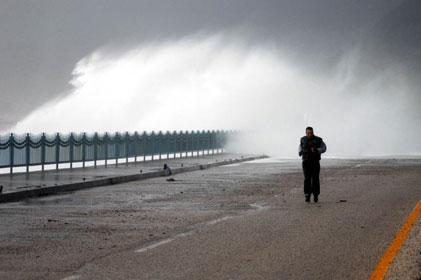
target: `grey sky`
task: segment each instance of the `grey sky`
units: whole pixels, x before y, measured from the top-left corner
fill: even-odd
[[[362,39],[382,18],[404,1],[398,0],[316,0],[273,0],[261,1],[241,0],[221,1],[209,0],[149,1],[145,0],[133,1],[124,0],[116,1],[94,0],[65,1],[56,0],[46,1],[0,0],[0,93],[2,98],[0,114],[0,128],[12,124],[45,102],[61,94],[67,89],[73,67],[82,58],[97,49],[110,44],[116,47],[185,36],[199,32],[215,32],[223,30],[233,30],[241,36],[247,36],[256,41],[273,41],[291,51],[291,56],[308,61],[308,65],[334,61]]]

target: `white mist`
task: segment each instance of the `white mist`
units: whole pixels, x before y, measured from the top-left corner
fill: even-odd
[[[404,75],[390,69],[377,75],[356,89],[350,86],[356,68],[354,55],[346,57],[334,70],[320,69],[320,73],[308,73],[286,58],[281,50],[270,44],[250,45],[241,40],[219,34],[212,36],[193,36],[177,40],[141,45],[131,50],[118,53],[99,50],[79,61],[74,69],[73,90],[65,98],[53,101],[40,108],[18,123],[14,129],[16,133],[35,132],[126,131],[228,129],[248,131],[254,136],[234,145],[244,150],[285,157],[295,157],[299,139],[304,133],[305,126],[312,125],[316,134],[324,138],[328,146],[328,156],[358,156],[404,154],[421,154],[421,145],[416,138],[420,120],[411,118],[411,90],[407,86]],[[329,73],[338,73],[334,77]]]

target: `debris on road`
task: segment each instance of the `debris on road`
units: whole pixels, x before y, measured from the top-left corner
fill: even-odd
[[[165,175],[168,176],[172,175],[172,173],[171,169],[168,164],[165,163],[163,168],[165,171]]]

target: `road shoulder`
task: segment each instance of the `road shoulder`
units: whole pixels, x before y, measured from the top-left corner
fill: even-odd
[[[414,223],[408,238],[400,250],[384,278],[388,280],[395,279],[421,279],[421,218],[419,215],[417,219]]]

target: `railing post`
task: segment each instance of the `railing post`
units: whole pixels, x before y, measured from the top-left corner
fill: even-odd
[[[103,139],[105,148],[105,165],[104,163],[105,167],[107,167],[108,153],[108,133],[106,132]]]
[[[41,164],[42,172],[44,172],[45,158],[45,133],[42,133],[41,140]]]
[[[177,148],[177,142],[178,134],[174,131],[173,130],[174,142],[174,151],[173,158],[176,158]]]
[[[97,152],[98,148],[98,134],[96,131],[93,138],[94,152],[94,166],[96,169],[97,165],[97,156],[98,150]]]
[[[200,131],[196,131],[196,156],[199,157],[200,153]]]
[[[220,152],[222,155],[223,151],[224,144],[224,140],[225,134],[224,136],[224,131],[221,131],[220,147]]]
[[[151,148],[152,152],[151,154],[152,154],[151,160],[153,161],[154,160],[155,146],[155,134],[153,130],[150,136],[152,149]]]
[[[215,141],[215,132],[216,131],[212,130],[211,144],[212,150],[212,155],[214,155]]]
[[[162,135],[161,130],[158,135],[158,146],[159,160],[161,160],[162,154],[161,156],[162,141],[161,143],[162,139]]]
[[[220,132],[221,131],[217,130],[216,135],[216,141],[217,139],[216,143],[217,141],[216,145],[217,151],[216,151],[218,155],[220,152],[220,147],[221,139]]]
[[[57,145],[55,146],[56,150],[56,171],[58,171],[59,167],[59,159],[60,143],[60,136],[58,132],[56,135],[55,143]]]
[[[222,155],[225,151],[224,152],[225,148],[224,150],[225,147],[225,144],[227,140],[227,131],[222,131],[222,137],[223,135],[222,139],[221,150]]]
[[[205,131],[202,130],[201,134],[202,136],[202,142],[203,140],[202,145],[202,156],[205,156],[205,143],[206,145],[205,141],[206,135],[205,136]]]
[[[25,146],[26,150],[26,173],[29,173],[30,157],[30,137],[28,132],[26,136],[26,142],[25,140],[26,144]]]
[[[115,165],[118,166],[119,150],[119,144],[121,144],[117,142],[117,137],[119,137],[119,134],[117,133],[115,133],[114,138],[114,144],[115,160]]]
[[[69,155],[70,169],[74,168],[73,167],[73,163],[74,147],[74,137],[73,132],[71,132],[69,138]]]
[[[189,148],[189,132],[187,131],[185,131],[185,157],[188,158]]]
[[[86,133],[84,132],[82,136],[82,167],[85,168],[86,154]]]
[[[14,137],[13,133],[11,133],[9,139],[9,156],[10,172],[11,176],[13,174],[14,156]]]
[[[211,154],[210,153],[211,143],[211,133],[208,129],[207,134],[207,155]]]
[[[125,141],[125,151],[126,163],[126,167],[128,164],[128,156],[129,152],[128,154],[129,144],[129,134],[126,130]]]
[[[183,155],[186,159],[188,156],[188,131],[181,132],[183,133],[183,154],[185,155]]]
[[[143,154],[143,162],[147,161],[146,160],[146,144],[147,136],[146,132],[143,132],[142,144]]]
[[[167,131],[165,135],[166,143],[167,154],[166,159],[169,159],[170,147],[170,139],[171,139],[169,131]]]
[[[179,148],[180,154],[180,158],[184,157],[183,156],[183,149],[184,139],[182,131],[180,131],[179,134],[180,138],[179,136],[180,142],[179,141],[180,146],[179,144],[180,150]]]
[[[194,156],[194,152],[196,147],[195,144],[195,132],[193,131],[191,131],[191,154],[193,158]]]
[[[194,157],[195,145],[195,132],[193,131],[191,131],[191,153],[192,157]]]
[[[209,153],[213,155],[213,131],[210,131],[209,142],[210,151]]]
[[[136,165],[137,162],[137,157],[139,153],[138,154],[139,140],[139,136],[137,131],[135,131],[134,136],[134,146],[135,160],[134,160]]]
[[[189,144],[189,133],[187,130],[185,133],[185,157],[188,158]]]
[[[198,144],[199,142],[198,147],[198,156],[200,156],[201,150],[203,145],[202,140],[202,132],[200,131],[198,131]]]
[[[185,155],[186,159],[188,156],[188,131],[187,131],[182,135],[184,135],[184,139],[183,143]]]

